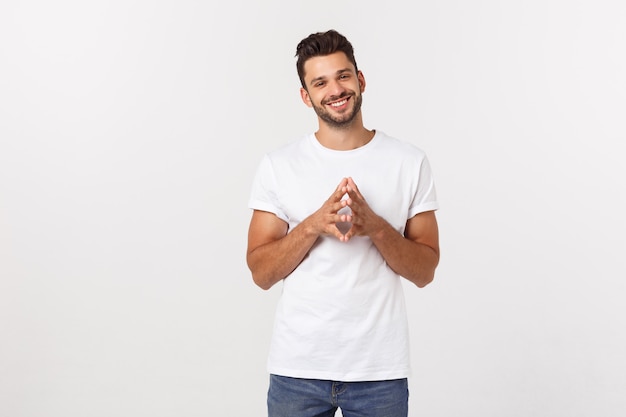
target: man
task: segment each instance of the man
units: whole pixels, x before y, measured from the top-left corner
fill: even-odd
[[[308,35],[297,47],[297,68],[302,87],[300,91],[302,101],[316,112],[319,124],[317,131],[267,154],[261,162],[253,184],[249,205],[253,212],[249,228],[247,261],[255,283],[265,290],[283,281],[282,294],[277,309],[268,365],[270,376],[268,407],[270,417],[298,417],[331,416],[340,408],[344,417],[408,416],[409,339],[401,276],[422,288],[432,281],[439,258],[438,228],[434,212],[438,207],[431,171],[425,153],[413,145],[364,127],[361,110],[362,97],[366,84],[363,73],[358,70],[351,43],[335,30]]]

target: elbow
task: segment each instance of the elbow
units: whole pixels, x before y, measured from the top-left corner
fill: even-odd
[[[250,254],[248,254],[247,261],[248,269],[250,270],[253,282],[260,288],[264,290],[269,290],[273,285],[267,276],[255,262],[251,259]]]
[[[266,291],[270,289],[275,283],[268,274],[265,274],[255,269],[250,268],[252,276],[253,282],[261,289]]]
[[[434,280],[434,270],[433,273],[423,275],[418,279],[414,281],[415,285],[419,288],[424,288]]]
[[[439,263],[439,250],[435,251],[435,256],[427,267],[422,270],[417,279],[413,281],[417,287],[422,288],[426,286],[431,283],[434,279],[436,269]]]
[[[421,270],[417,276],[411,281],[419,288],[423,288],[432,282],[433,282],[435,275],[435,271],[438,263],[434,263],[431,267]]]
[[[277,271],[270,266],[260,263],[256,262],[252,262],[248,259],[248,267],[251,273],[253,281],[258,287],[264,290],[268,290],[274,286],[277,282],[281,281],[285,277],[280,275],[280,271]]]
[[[255,284],[260,288],[265,291],[269,290],[273,285],[269,282],[261,277],[257,277],[259,276],[253,273],[252,277]]]
[[[423,288],[429,284],[434,280],[434,271],[420,271],[419,273],[415,273],[404,275],[400,275],[415,285],[419,288]]]

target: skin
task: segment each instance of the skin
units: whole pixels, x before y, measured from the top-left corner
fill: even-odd
[[[288,224],[271,213],[257,210],[253,211],[248,234],[247,262],[254,281],[259,287],[266,290],[289,275],[301,262],[319,237],[331,236],[347,244],[353,236],[368,236],[392,270],[422,288],[432,281],[439,261],[439,244],[437,220],[434,211],[420,213],[408,220],[403,235],[372,210],[353,179],[348,177],[342,179],[319,209],[306,218],[288,233]],[[333,54],[309,59],[305,64],[305,88],[301,88],[300,93],[304,103],[315,110],[318,117],[319,128],[316,134],[318,141],[327,148],[338,150],[352,150],[364,145],[372,139],[375,132],[364,128],[360,106],[360,98],[366,86],[363,74],[355,69],[342,51]],[[336,227],[336,222],[351,222],[352,226],[344,235]],[[339,215],[338,211],[346,206],[350,207],[352,215]],[[349,198],[341,200],[346,193]]]

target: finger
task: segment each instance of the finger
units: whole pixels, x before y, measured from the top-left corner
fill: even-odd
[[[342,189],[348,185],[349,179],[344,177],[340,182],[336,190],[338,191]]]
[[[354,211],[358,211],[359,203],[362,199],[358,196],[354,190],[350,190],[349,192],[348,190],[348,198],[344,200],[350,208]]]
[[[347,200],[343,200],[339,201],[336,201],[330,204],[329,211],[331,213],[335,214],[340,210],[348,205],[347,202]]]
[[[350,207],[351,203],[352,205],[352,201],[350,198],[346,198],[339,201],[338,204],[342,204],[341,205],[342,208],[346,207]]]
[[[349,195],[355,195],[363,199],[363,197],[360,192],[357,185],[351,177],[350,176],[347,180],[347,191]]]
[[[355,231],[354,225],[345,233],[347,234],[343,235],[343,239],[342,241],[346,242],[350,240],[353,235],[354,237]]]
[[[347,189],[347,183],[341,185],[336,188],[333,194],[339,194],[343,195],[343,193],[345,193]]]
[[[345,192],[339,191],[335,191],[328,199],[327,201],[333,204],[335,204],[340,203]]]
[[[347,222],[347,215],[345,214],[337,214],[335,215],[334,215],[331,222],[334,224],[335,223],[343,222]]]
[[[347,180],[347,185],[351,188],[357,191],[358,191],[358,187],[352,177],[348,177]]]
[[[345,241],[344,238],[344,234],[342,234],[340,230],[334,225],[333,225],[329,228],[328,233],[328,234],[333,236],[337,238],[337,239],[341,241]]]
[[[347,193],[347,184],[337,188],[331,195],[329,199],[329,200],[338,201],[343,197],[343,195]]]

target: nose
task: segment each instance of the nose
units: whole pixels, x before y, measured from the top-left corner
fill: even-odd
[[[336,80],[334,80],[329,82],[328,87],[328,92],[332,99],[333,98],[339,98],[346,90],[342,84]]]

